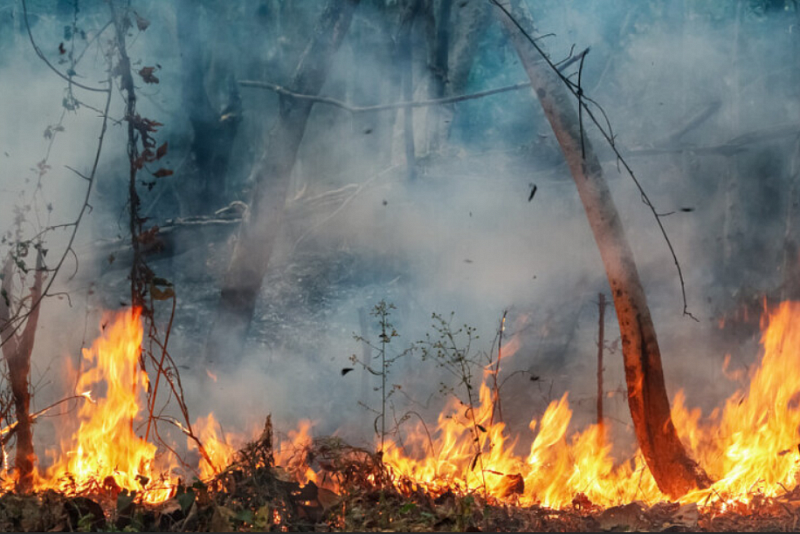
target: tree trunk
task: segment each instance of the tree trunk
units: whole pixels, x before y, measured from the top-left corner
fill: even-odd
[[[414,87],[413,70],[413,49],[412,40],[414,23],[422,5],[422,0],[410,0],[401,15],[400,25],[395,52],[395,56],[399,65],[402,79],[402,90],[403,100],[407,102],[413,101]],[[416,164],[414,122],[414,109],[407,106],[403,111],[403,131],[405,159],[408,180],[413,182],[416,178]]]
[[[251,173],[251,179],[255,184],[248,211],[242,223],[228,269],[222,283],[219,308],[207,345],[207,359],[214,362],[224,358],[224,352],[236,356],[240,354],[246,332],[252,319],[258,294],[282,223],[284,207],[292,170],[313,104],[309,101],[281,97],[278,119],[266,139],[264,152]],[[359,0],[329,0],[314,31],[313,37],[302,55],[290,85],[291,90],[299,93],[315,95],[319,93],[325,81],[334,57],[348,29]]]
[[[194,163],[192,170],[194,175],[181,190],[181,216],[205,214],[226,204],[226,176],[230,157],[241,116],[241,102],[236,83],[231,72],[225,73],[228,79],[228,102],[222,111],[216,109],[208,95],[205,82],[209,64],[205,56],[208,49],[207,40],[199,37],[200,6],[198,0],[180,0],[178,8],[177,28],[182,60],[181,67],[182,97],[193,132],[191,151]]]
[[[28,312],[24,329],[20,335],[16,335],[11,328],[7,328],[13,314],[11,307],[12,284],[14,259],[9,255],[3,271],[2,294],[0,301],[0,324],[3,328],[2,344],[3,354],[7,364],[17,423],[15,435],[16,439],[15,467],[16,473],[16,491],[23,493],[30,492],[33,488],[34,466],[36,459],[33,443],[32,430],[32,419],[30,415],[30,392],[28,388],[32,354],[41,303]],[[27,300],[32,303],[40,302],[44,275],[44,268],[41,251],[37,249],[37,257],[34,281]]]
[[[656,334],[632,254],[597,157],[587,139],[583,139],[584,155],[577,114],[570,100],[571,96],[561,81],[543,60],[509,17],[497,8],[499,15],[539,98],[545,114],[552,127],[570,169],[600,251],[611,289],[621,334],[629,405],[636,434],[644,457],[661,491],[673,498],[677,498],[698,487],[707,487],[711,481],[688,456],[677,434],[672,421]],[[512,0],[510,10],[516,20],[533,35],[533,23],[526,7],[518,0]]]
[[[489,10],[491,6],[490,2],[483,0],[461,0],[456,3],[458,9],[453,10],[453,0],[442,0],[436,10],[434,1],[430,11],[436,14],[428,17],[428,23],[434,26],[427,32],[431,50],[429,56],[431,75],[430,99],[438,99],[465,93],[473,64],[483,35],[491,19]],[[456,111],[454,103],[429,107],[426,113],[427,121],[427,140],[426,153],[436,153],[446,146]]]

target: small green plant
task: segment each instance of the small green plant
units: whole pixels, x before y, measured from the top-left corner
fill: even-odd
[[[393,364],[401,358],[408,355],[412,349],[410,348],[393,355],[388,354],[387,348],[393,339],[400,336],[389,319],[392,310],[397,309],[394,305],[381,300],[370,313],[376,320],[380,331],[377,344],[361,336],[354,334],[354,338],[358,341],[365,344],[378,353],[369,361],[365,361],[354,354],[349,359],[355,365],[359,365],[370,374],[380,377],[381,381],[380,387],[373,388],[381,393],[381,402],[380,411],[361,403],[366,408],[375,413],[374,427],[376,435],[380,437],[380,453],[384,450],[387,433],[386,423],[387,405],[395,392],[399,389],[400,385],[393,385],[389,387],[388,380]]]

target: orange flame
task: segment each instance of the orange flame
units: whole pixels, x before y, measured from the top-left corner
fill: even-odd
[[[495,421],[490,368],[484,374],[477,405],[468,411],[455,399],[440,414],[436,428],[430,433],[420,425],[400,442],[387,442],[383,458],[400,487],[422,487],[434,493],[478,491],[502,502],[563,508],[576,502],[610,506],[638,500],[653,503],[664,500],[639,453],[622,462],[615,461],[599,427],[592,426],[582,432],[567,435],[572,415],[567,394],[549,405],[539,420],[530,420],[531,446],[522,454],[517,440],[509,437],[504,423]],[[762,339],[763,354],[758,365],[751,370],[749,387],[732,395],[723,406],[707,416],[686,407],[683,391],[674,398],[673,419],[685,446],[715,481],[711,489],[689,493],[680,501],[727,506],[734,502],[749,503],[755,495],[774,497],[797,485],[800,475],[800,334],[800,303],[783,303],[769,316]],[[101,337],[83,353],[84,371],[76,386],[85,399],[70,435],[61,441],[61,455],[54,455],[52,466],[37,477],[37,489],[55,488],[70,494],[115,494],[124,489],[138,491],[145,502],[156,503],[171,497],[176,483],[168,474],[174,461],[159,455],[156,446],[143,440],[136,431],[145,416],[147,376],[139,364],[143,331],[139,310],[128,310],[111,316]],[[221,437],[221,428],[212,414],[195,422],[194,428],[213,466],[204,459],[200,463],[201,476],[210,477],[234,457],[233,436]],[[275,449],[275,460],[296,480],[316,482],[318,477],[297,451],[310,441],[311,423],[306,421]],[[507,353],[512,354],[517,347],[509,341]]]
[[[396,477],[434,492],[453,490],[483,492],[501,501],[561,508],[572,505],[576,496],[582,495],[596,505],[611,506],[638,500],[653,503],[669,499],[659,491],[640,454],[620,463],[611,458],[611,445],[604,442],[599,427],[593,426],[568,438],[567,433],[572,414],[566,395],[550,404],[539,422],[533,419],[529,425],[532,433],[539,429],[526,456],[514,452],[516,442],[506,437],[504,423],[491,423],[492,395],[486,379],[480,390],[480,403],[474,410],[474,418],[457,402],[452,402],[441,414],[431,440],[421,424],[404,438],[402,446],[392,442],[385,448],[384,459]],[[680,501],[704,504],[720,502],[724,507],[732,502],[749,503],[755,495],[776,496],[795,486],[800,478],[800,332],[800,303],[784,303],[770,316],[762,340],[764,352],[759,365],[751,374],[749,391],[738,391],[726,403],[723,410],[716,410],[704,419],[699,411],[685,408],[685,396],[681,390],[675,397],[673,415],[676,427],[689,452],[717,482],[708,490],[692,492]]]
[[[78,428],[61,442],[62,454],[40,478],[37,485],[38,489],[54,487],[69,493],[117,493],[122,489],[145,491],[145,501],[158,502],[169,498],[172,489],[155,471],[156,446],[143,440],[134,430],[136,424],[141,422],[140,413],[144,404],[143,393],[148,384],[148,377],[139,365],[143,329],[140,318],[140,309],[122,311],[107,319],[107,325],[103,334],[90,348],[83,350],[84,371],[78,381],[77,388],[87,400],[81,407],[78,414]]]

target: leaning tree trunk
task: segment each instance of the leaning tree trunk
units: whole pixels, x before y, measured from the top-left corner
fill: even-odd
[[[25,494],[33,489],[35,456],[32,433],[32,420],[30,414],[30,392],[28,387],[31,364],[31,360],[39,314],[44,272],[42,253],[38,250],[36,268],[33,285],[26,300],[35,305],[27,314],[26,322],[21,334],[17,335],[14,331],[11,304],[13,270],[14,260],[9,255],[3,271],[2,296],[0,300],[0,327],[3,355],[6,360],[17,422],[15,429],[16,443],[15,463],[16,475],[16,490]]]
[[[673,425],[656,334],[632,254],[598,159],[587,139],[583,139],[584,155],[578,117],[570,100],[571,96],[561,81],[537,53],[525,36],[501,9],[496,9],[513,43],[568,163],[600,251],[612,292],[621,335],[629,404],[636,435],[645,459],[661,491],[673,498],[677,498],[698,487],[708,487],[710,480],[687,454]],[[533,30],[532,18],[520,0],[512,0],[511,13],[522,26]]]
[[[281,95],[278,120],[267,137],[263,154],[250,175],[255,185],[248,211],[242,223],[227,272],[223,279],[217,317],[212,327],[207,348],[207,360],[216,362],[226,353],[237,357],[241,351],[244,338],[253,316],[256,302],[281,225],[291,173],[313,104],[310,100],[294,100]],[[317,95],[324,84],[334,56],[346,34],[359,0],[329,0],[314,31],[311,41],[302,55],[289,87],[293,92],[309,95]]]

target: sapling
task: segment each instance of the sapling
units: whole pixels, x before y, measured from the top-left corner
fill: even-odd
[[[476,367],[484,367],[481,361],[486,355],[472,352],[472,342],[479,339],[474,327],[465,324],[457,329],[452,328],[453,311],[448,319],[437,313],[432,313],[432,327],[436,335],[426,334],[426,339],[417,343],[417,347],[421,352],[423,360],[434,359],[437,365],[457,378],[455,387],[440,381],[440,393],[453,395],[465,408],[470,427],[475,454],[470,465],[470,470],[474,470],[479,461],[484,491],[486,486],[482,452],[483,444],[480,436],[487,431],[479,422],[475,413],[477,401],[474,390],[473,382]],[[456,391],[463,387],[461,395]]]
[[[362,336],[354,334],[354,338],[358,341],[365,344],[374,350],[376,354],[371,361],[360,358],[354,354],[349,359],[355,365],[359,365],[372,375],[380,377],[381,385],[373,389],[381,392],[381,408],[377,410],[363,404],[366,408],[377,414],[374,423],[375,432],[380,438],[380,445],[379,452],[383,452],[387,433],[386,426],[386,419],[387,405],[394,393],[400,388],[396,385],[388,386],[388,379],[392,366],[396,361],[410,353],[412,349],[407,349],[394,355],[388,355],[387,347],[395,337],[400,336],[390,321],[391,310],[397,309],[394,305],[381,300],[369,314],[377,319],[377,324],[380,330],[376,344]],[[380,429],[377,427],[380,420]]]

